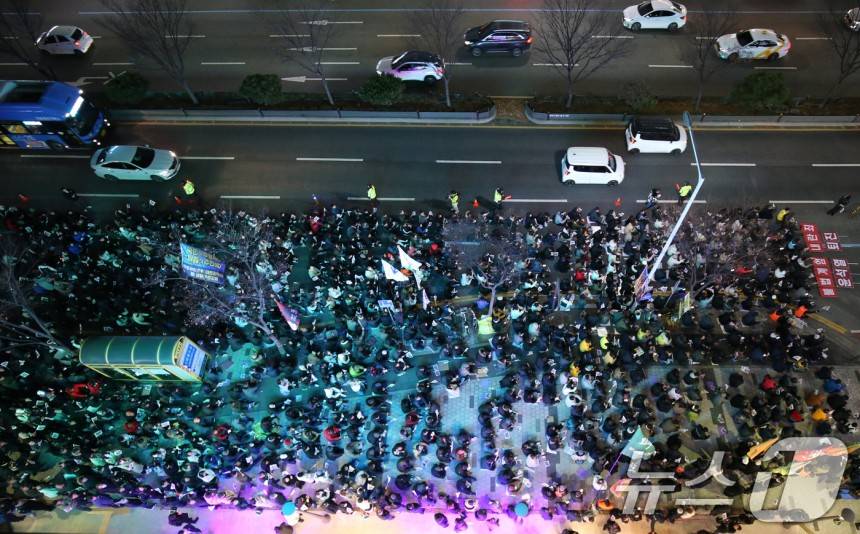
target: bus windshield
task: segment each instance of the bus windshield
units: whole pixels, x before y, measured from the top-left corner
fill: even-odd
[[[85,136],[90,134],[99,116],[99,111],[91,104],[87,101],[84,101],[74,116],[67,119],[68,123],[76,130],[79,135]]]

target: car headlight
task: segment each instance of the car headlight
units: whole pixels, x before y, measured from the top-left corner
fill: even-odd
[[[473,41],[466,40],[464,44],[468,46],[474,44]]]

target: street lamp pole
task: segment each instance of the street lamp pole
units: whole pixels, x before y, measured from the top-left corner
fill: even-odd
[[[692,147],[698,179],[695,187],[680,216],[648,273],[647,286],[653,281],[657,269],[661,264],[676,235],[679,230],[705,181],[698,156],[694,139],[691,118],[688,112],[684,112],[683,116],[683,120],[687,129],[691,147]]]

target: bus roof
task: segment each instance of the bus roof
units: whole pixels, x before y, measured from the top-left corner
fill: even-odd
[[[0,81],[0,120],[64,120],[75,104],[80,92],[76,87],[60,82],[24,81]]]

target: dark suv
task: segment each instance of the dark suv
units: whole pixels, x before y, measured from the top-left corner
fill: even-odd
[[[465,44],[473,56],[492,53],[505,53],[517,57],[530,48],[532,41],[531,31],[527,22],[510,20],[498,20],[467,30],[464,35]]]

